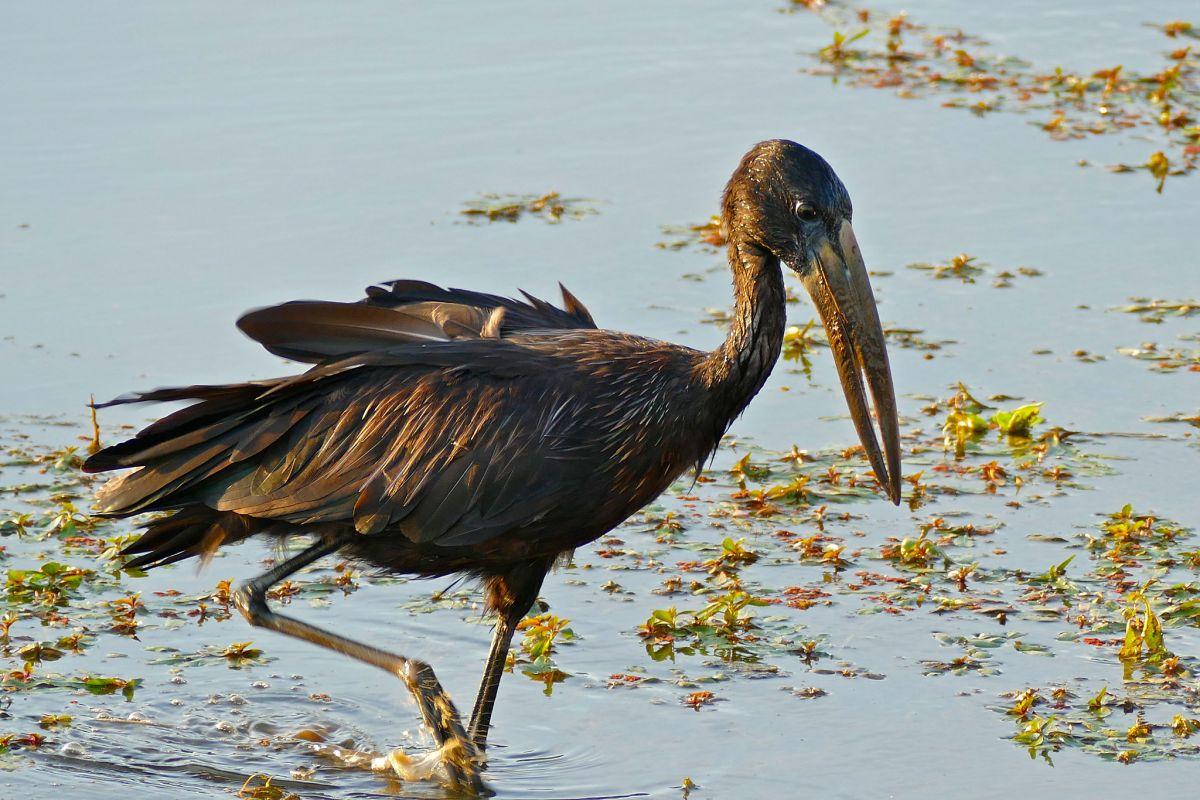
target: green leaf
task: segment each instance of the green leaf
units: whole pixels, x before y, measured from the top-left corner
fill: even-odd
[[[1005,436],[1028,437],[1034,425],[1044,421],[1039,412],[1044,404],[1040,402],[1024,405],[1010,411],[1000,411],[992,416],[991,421]]]
[[[1016,640],[1012,643],[1014,648],[1019,652],[1030,654],[1052,656],[1054,655],[1048,648],[1042,645],[1026,643],[1020,640]]]

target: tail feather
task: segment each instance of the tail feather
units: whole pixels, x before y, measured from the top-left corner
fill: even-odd
[[[227,418],[194,428],[178,427],[172,435],[145,436],[140,434],[132,439],[99,452],[85,461],[84,470],[91,472],[135,466],[140,468],[109,481],[97,494],[95,512],[102,515],[123,516],[150,510],[161,510],[185,504],[191,500],[186,491],[221,471],[250,460],[285,435],[311,411],[311,405],[284,403],[280,407],[264,409],[249,408]]]
[[[135,403],[185,400],[200,401],[165,416],[143,429],[133,438],[105,448],[89,457],[83,465],[83,471],[89,473],[102,472],[139,464],[137,457],[160,445],[172,446],[186,436],[197,442],[216,436],[239,423],[261,394],[281,383],[280,379],[233,384],[163,388],[146,392],[126,394],[105,403],[95,404],[96,409]]]
[[[141,536],[122,551],[122,555],[136,555],[124,565],[129,569],[150,569],[193,557],[200,556],[202,564],[207,564],[220,546],[245,539],[260,529],[262,521],[231,512],[220,512],[204,507],[190,507],[148,522]]]

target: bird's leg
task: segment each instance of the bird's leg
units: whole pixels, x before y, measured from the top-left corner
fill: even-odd
[[[378,667],[402,679],[412,694],[424,722],[434,737],[449,782],[455,787],[482,794],[485,788],[479,773],[475,748],[468,739],[453,703],[438,681],[430,664],[385,651],[347,638],[318,627],[272,611],[266,601],[266,593],[269,587],[345,544],[346,538],[335,538],[318,542],[297,555],[282,562],[266,573],[243,584],[234,593],[234,604],[250,624],[304,640]]]
[[[484,672],[472,714],[469,733],[472,742],[480,753],[484,753],[492,713],[513,636],[520,621],[528,611],[536,599],[546,573],[546,565],[533,565],[504,576],[503,580],[489,583],[489,593],[499,612]]]
[[[492,712],[513,636],[519,621],[527,609],[517,613],[508,612],[498,618],[493,634],[490,650],[472,714],[469,733],[471,740],[479,751],[484,751]]]

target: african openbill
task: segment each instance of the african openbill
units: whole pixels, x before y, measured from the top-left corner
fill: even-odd
[[[725,342],[710,352],[596,327],[587,309],[563,288],[563,309],[527,295],[527,302],[405,279],[371,287],[359,302],[297,301],[249,312],[237,322],[242,331],[277,355],[314,365],[302,374],[247,383],[164,389],[117,398],[114,403],[175,400],[197,401],[86,460],[87,472],[137,468],[108,482],[98,493],[96,512],[115,518],[164,510],[125,552],[136,555],[126,566],[147,569],[197,555],[207,558],[219,547],[254,535],[313,538],[311,546],[236,590],[235,604],[251,624],[307,640],[384,669],[404,679],[437,743],[448,782],[479,792],[479,769],[497,689],[515,628],[534,602],[547,572],[558,559],[607,532],[644,506],[689,468],[700,469],[730,425],[764,384],[780,353],[786,315],[781,263],[800,276],[824,322],[853,421],[879,484],[894,503],[900,500],[900,454],[895,399],[884,340],[865,266],[852,228],[850,196],[830,166],[817,154],[791,141],[757,143],[743,158],[724,192],[722,214],[737,309]],[[334,551],[396,573],[432,576],[461,572],[481,580],[497,623],[468,731],[429,666],[274,612],[265,601],[268,587]],[[870,418],[867,388],[875,406],[879,438]]]

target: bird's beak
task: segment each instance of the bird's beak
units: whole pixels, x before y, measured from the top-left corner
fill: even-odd
[[[901,471],[897,408],[884,335],[866,268],[851,223],[846,219],[841,224],[836,241],[827,236],[810,252],[808,268],[801,271],[805,285],[822,319],[833,353],[851,417],[877,479],[892,501],[898,505],[901,499]],[[864,386],[864,377],[873,402],[878,429],[883,445],[882,452],[872,423]]]

